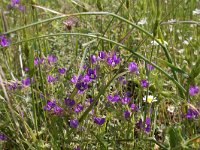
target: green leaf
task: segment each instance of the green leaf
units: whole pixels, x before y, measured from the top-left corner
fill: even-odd
[[[179,150],[183,148],[182,144],[185,142],[181,134],[181,129],[176,127],[169,127],[168,130],[169,141],[171,150]]]
[[[162,59],[158,58],[157,58],[159,62],[163,64],[168,66],[169,67],[173,70],[179,73],[181,73],[187,75],[187,73],[183,70],[166,61]]]
[[[190,77],[193,81],[195,77],[196,78],[200,73],[200,57],[199,57],[196,62],[194,66],[191,71],[190,76]]]

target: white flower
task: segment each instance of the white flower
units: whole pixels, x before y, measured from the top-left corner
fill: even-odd
[[[157,46],[159,45],[155,40],[150,42],[152,43],[150,44]]]
[[[148,95],[148,97],[144,96],[143,99],[144,102],[146,102],[146,99],[148,103],[156,102],[157,101],[156,97],[152,96],[153,95]]]
[[[193,15],[199,15],[200,13],[200,9],[196,9],[193,11]]]
[[[147,23],[147,22],[146,18],[141,19],[138,23],[139,25],[143,25]]]
[[[168,112],[173,113],[175,109],[176,108],[172,105],[170,105],[169,107],[168,105],[167,111],[170,111]]]
[[[185,41],[184,39],[183,44],[188,45],[189,45],[189,43],[186,39]]]

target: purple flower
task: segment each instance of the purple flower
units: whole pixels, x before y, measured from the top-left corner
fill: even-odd
[[[107,99],[111,102],[118,102],[120,100],[120,96],[116,93],[116,95],[115,93],[113,97],[111,94],[107,96]]]
[[[88,84],[84,82],[80,82],[76,84],[76,88],[80,91],[78,92],[82,92],[88,88]]]
[[[87,75],[84,75],[82,80],[84,81],[82,82],[87,82],[85,83],[90,82],[90,76],[86,74]]]
[[[28,66],[27,68],[26,66],[24,69],[25,72],[28,72],[29,70]]]
[[[66,71],[66,69],[64,68],[59,68],[58,71],[60,74],[64,74]]]
[[[138,67],[136,63],[134,62],[130,62],[128,65],[128,69],[131,73],[132,72],[138,73]]]
[[[128,119],[130,117],[130,113],[127,109],[125,112],[124,110],[124,115],[125,119]]]
[[[24,11],[25,10],[25,6],[21,5],[19,5],[18,8],[20,11]]]
[[[148,87],[149,84],[147,80],[144,79],[140,81],[141,86],[144,88]]]
[[[55,107],[56,107],[56,101],[55,100],[51,101],[48,100],[46,105],[44,106],[44,110],[48,110],[48,111]]]
[[[91,63],[95,63],[97,60],[95,55],[91,55],[90,58]]]
[[[151,121],[149,117],[146,117],[145,126],[146,127],[143,127],[143,123],[141,118],[138,123],[135,125],[139,128],[142,129],[146,132],[150,132],[151,127],[150,129],[151,125],[150,127],[151,124]]]
[[[113,67],[115,67],[120,61],[120,57],[116,55],[115,51],[112,55],[111,57],[110,55],[107,59],[107,63]]]
[[[196,94],[198,94],[199,90],[199,88],[200,87],[191,85],[189,89],[189,94],[192,96]]]
[[[37,56],[34,60],[34,64],[35,66],[38,65],[39,61],[39,58]]]
[[[105,120],[105,118],[95,117],[94,118],[94,123],[99,124],[97,125],[101,125],[104,124]]]
[[[14,6],[20,3],[20,0],[11,0],[11,5]]]
[[[97,76],[96,73],[96,69],[91,69],[90,67],[87,71],[87,75],[89,76],[90,80],[95,80]]]
[[[10,82],[12,83],[8,83],[8,85],[7,85],[9,90],[14,90],[18,88],[18,83],[16,82]]]
[[[83,109],[83,105],[79,103],[79,105],[78,103],[74,110],[74,112],[76,112],[77,113],[82,111]]]
[[[75,105],[75,101],[68,98],[65,98],[64,100],[66,105],[70,107],[73,107]]]
[[[186,115],[185,116],[186,118],[191,119],[195,118],[199,115],[199,111],[191,108],[190,107],[187,111]]]
[[[55,106],[54,109],[54,113],[57,114],[57,115],[62,113],[63,109],[61,107],[57,106]]]
[[[98,56],[100,59],[104,59],[106,57],[106,53],[104,51],[100,51],[98,52]]]
[[[78,126],[78,120],[76,119],[72,119],[74,120],[70,120],[69,123],[72,128],[77,128]]]
[[[8,40],[6,38],[3,34],[1,37],[0,35],[0,45],[3,47],[10,45],[9,44]]]
[[[51,83],[57,80],[57,77],[54,77],[50,75],[48,75],[47,80],[50,84]]]
[[[80,74],[79,78],[75,75],[73,75],[70,81],[74,84],[78,83],[77,82],[77,81],[81,81],[83,78],[82,74],[81,76]]]
[[[126,95],[124,95],[121,100],[122,102],[122,104],[128,104],[130,101],[130,97],[129,97]]]
[[[1,133],[0,134],[0,141],[6,141],[7,140],[7,136],[5,134]]]
[[[29,78],[24,79],[21,81],[22,85],[26,86],[30,85],[31,82],[31,78],[27,77]]]
[[[137,111],[138,108],[134,103],[130,105],[130,109],[133,111]]]
[[[57,61],[57,57],[55,55],[51,54],[47,56],[47,59],[49,63],[52,63]]]
[[[155,67],[150,64],[147,64],[147,69],[150,71],[152,71],[154,68]]]
[[[75,150],[81,150],[80,147],[81,146],[77,146],[77,147],[73,149]]]

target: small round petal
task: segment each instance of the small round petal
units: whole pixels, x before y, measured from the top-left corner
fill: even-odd
[[[130,113],[127,109],[125,112],[124,110],[124,115],[125,119],[128,119],[130,117]]]
[[[191,96],[195,95],[199,93],[199,87],[197,86],[193,86],[191,85],[189,89],[189,93]]]
[[[95,63],[97,60],[96,56],[95,55],[91,55],[90,58],[91,63]]]

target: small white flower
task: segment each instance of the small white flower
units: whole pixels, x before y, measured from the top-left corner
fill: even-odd
[[[188,45],[189,45],[189,43],[186,39],[185,41],[184,39],[183,44]]]
[[[144,102],[146,102],[146,99],[148,103],[156,102],[157,101],[156,97],[152,96],[153,95],[148,95],[148,97],[144,96],[143,99]]]
[[[159,45],[155,40],[150,42],[152,43],[150,44],[157,46]]]
[[[172,105],[170,105],[169,107],[168,105],[167,111],[171,113],[173,113],[175,109],[176,108]]]
[[[193,11],[193,15],[199,15],[200,13],[200,9],[196,9]]]
[[[141,19],[138,23],[139,25],[143,25],[147,23],[147,22],[146,18]]]

